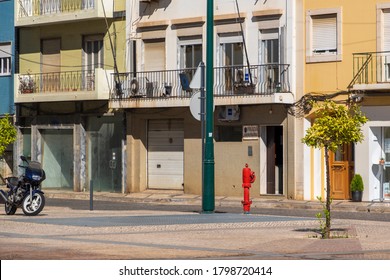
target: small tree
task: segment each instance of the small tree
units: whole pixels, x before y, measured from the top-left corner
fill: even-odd
[[[303,143],[311,147],[320,148],[324,148],[325,153],[326,173],[326,197],[325,216],[326,220],[323,238],[330,238],[330,222],[331,218],[330,211],[331,200],[330,189],[329,164],[329,151],[336,152],[336,150],[344,144],[361,142],[364,138],[361,129],[362,125],[367,122],[368,119],[362,113],[359,106],[354,104],[349,107],[337,104],[333,101],[327,101],[320,103],[315,103],[313,108],[317,108],[316,114],[316,118],[313,125],[306,131],[306,135],[302,140]]]
[[[11,122],[9,116],[7,115],[4,117],[0,118],[0,157],[2,156],[7,146],[15,141],[17,133],[16,129]]]

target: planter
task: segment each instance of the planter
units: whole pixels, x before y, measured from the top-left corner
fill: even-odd
[[[355,202],[360,202],[362,201],[362,197],[363,193],[362,191],[353,191],[351,192],[352,196],[352,201]]]

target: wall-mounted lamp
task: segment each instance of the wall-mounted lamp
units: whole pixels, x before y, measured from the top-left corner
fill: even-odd
[[[350,96],[351,100],[355,103],[359,103],[363,101],[363,96],[365,96],[361,93],[352,93]]]

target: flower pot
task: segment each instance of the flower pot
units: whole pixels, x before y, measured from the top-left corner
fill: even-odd
[[[352,196],[352,201],[355,202],[360,202],[362,201],[362,197],[363,193],[362,191],[353,191],[351,192]]]

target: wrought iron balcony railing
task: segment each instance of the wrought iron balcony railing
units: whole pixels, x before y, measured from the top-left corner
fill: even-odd
[[[289,75],[289,65],[283,64],[267,64],[265,65],[254,65],[249,68],[246,66],[236,66],[218,67],[214,68],[214,96],[255,95],[269,95],[278,92],[290,92]],[[112,76],[114,88],[110,95],[110,99],[114,100],[121,99],[128,99],[140,97],[147,98],[163,98],[167,97],[180,98],[190,98],[192,90],[189,86],[196,69],[189,69],[172,70],[156,71],[133,72],[114,74]]]
[[[348,87],[350,90],[354,85],[361,84],[377,84],[390,83],[390,51],[388,52],[379,52],[357,53],[353,54],[353,73],[354,77]]]
[[[54,14],[72,12],[90,9],[93,9],[95,6],[95,0],[19,0],[19,6],[18,17],[20,18],[33,16]]]
[[[20,94],[35,93],[46,93],[50,92],[53,93],[57,92],[80,91],[95,91],[95,71],[68,71],[66,72],[59,72],[47,73],[31,74],[19,75],[19,85],[18,90]]]

